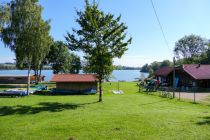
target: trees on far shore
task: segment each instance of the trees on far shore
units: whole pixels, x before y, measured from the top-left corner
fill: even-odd
[[[172,62],[168,60],[163,60],[165,61],[159,62],[155,61],[150,64],[146,64],[142,66],[140,72],[142,72],[149,73],[149,77],[152,77],[153,76],[155,71],[159,69],[165,67],[166,67],[170,66],[168,67],[172,66],[173,63]]]

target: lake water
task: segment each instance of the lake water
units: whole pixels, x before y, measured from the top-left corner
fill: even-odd
[[[125,81],[134,81],[136,77],[137,78],[141,78],[139,77],[143,74],[146,78],[148,75],[147,73],[142,73],[138,70],[114,70],[111,77],[112,77],[111,80],[114,81],[122,80]],[[27,75],[27,70],[0,70],[0,75]],[[42,75],[46,76],[45,79],[45,81],[50,81],[50,78],[51,80],[53,74],[52,71],[53,70],[43,70],[42,73]],[[31,74],[33,74],[33,71],[31,71]]]

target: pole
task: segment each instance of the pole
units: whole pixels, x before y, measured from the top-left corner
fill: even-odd
[[[194,104],[195,102],[195,89],[194,91]]]
[[[30,74],[31,62],[28,62],[28,68],[27,81],[27,95],[29,95],[30,87]],[[29,59],[29,61],[30,61],[30,60]]]
[[[118,93],[119,91],[119,79],[118,81]]]
[[[175,57],[173,57],[173,98],[175,98]]]

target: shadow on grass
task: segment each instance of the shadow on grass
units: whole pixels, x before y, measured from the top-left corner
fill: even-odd
[[[39,91],[34,93],[33,95],[46,96],[72,96],[76,95],[77,97],[77,95],[81,96],[82,95],[87,95],[85,96],[90,95],[96,95],[94,94],[80,93],[60,93],[52,94],[50,90],[46,91]]]
[[[21,105],[13,106],[6,106],[0,107],[0,116],[4,116],[18,114],[35,114],[46,111],[51,112],[59,112],[65,110],[76,110],[77,108],[85,106],[85,105],[97,103],[97,102],[86,103],[80,104],[76,104],[66,103],[66,104],[54,102],[42,102],[35,106],[25,106]]]
[[[205,116],[207,117],[202,117],[203,120],[196,123],[198,125],[210,125],[210,116]]]

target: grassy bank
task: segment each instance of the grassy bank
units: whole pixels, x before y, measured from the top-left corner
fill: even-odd
[[[104,103],[95,102],[98,100],[98,95],[84,96],[52,96],[36,95],[20,98],[0,98],[0,139],[7,140],[30,139],[34,140],[41,139],[39,140],[45,139],[49,140],[56,139],[68,140],[71,136],[78,140],[93,140],[98,139],[102,140],[111,139],[133,139],[139,140],[140,139],[210,139],[210,106],[198,104],[193,104],[189,102],[181,102],[174,100],[139,93],[135,83],[120,83],[120,89],[126,92],[122,95],[114,95],[109,91],[113,89],[117,89],[117,83],[108,84],[106,82],[104,92]]]

